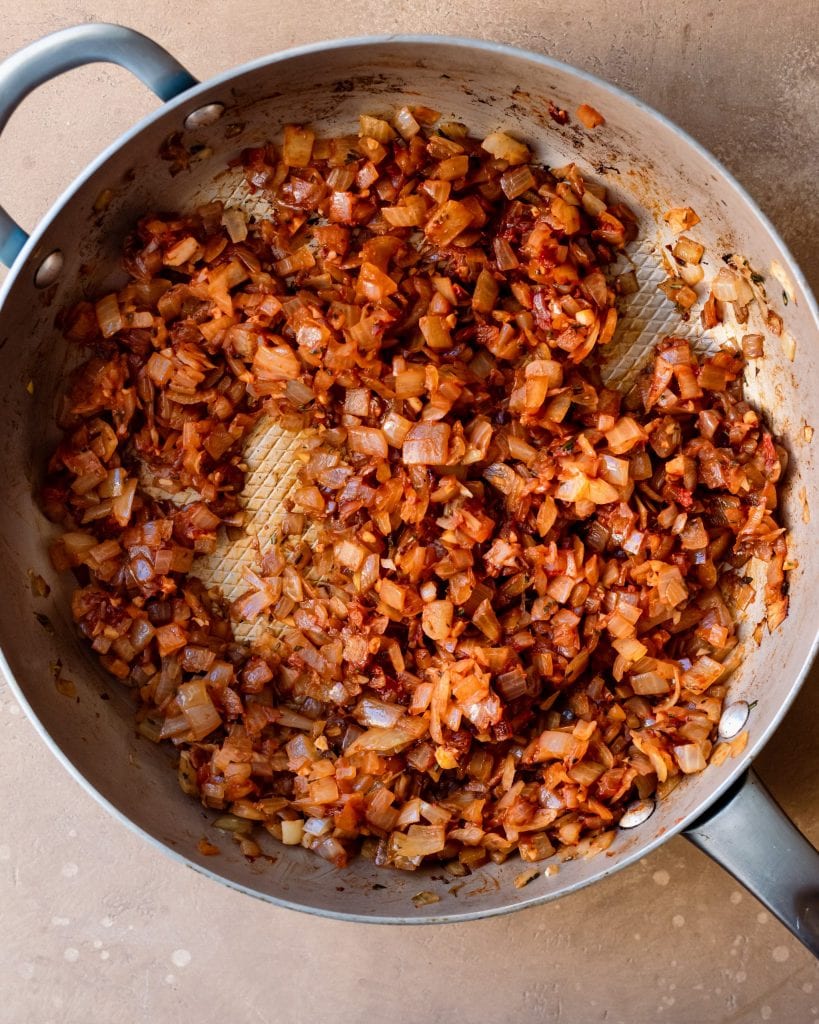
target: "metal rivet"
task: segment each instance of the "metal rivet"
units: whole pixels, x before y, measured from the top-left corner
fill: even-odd
[[[655,809],[655,801],[650,798],[631,803],[620,820],[619,824],[621,828],[628,829],[633,828],[643,823],[651,816]]]
[[[64,258],[60,249],[55,249],[43,259],[35,273],[34,278],[34,283],[37,288],[45,288],[56,282],[63,269],[64,263]]]
[[[225,110],[224,104],[218,102],[205,105],[192,111],[185,119],[184,126],[187,129],[193,129],[202,128],[213,124],[221,118]]]
[[[745,700],[739,700],[727,706],[724,710],[720,720],[718,728],[719,736],[724,739],[730,739],[736,736],[746,724],[750,713],[750,706]]]

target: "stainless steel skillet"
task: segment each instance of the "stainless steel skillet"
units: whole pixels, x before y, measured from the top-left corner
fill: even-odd
[[[467,919],[500,913],[566,894],[632,862],[682,829],[758,895],[815,953],[819,954],[819,858],[746,769],[781,719],[805,676],[818,640],[811,582],[819,577],[819,555],[809,520],[819,492],[810,428],[819,422],[819,398],[810,387],[819,363],[819,315],[802,276],[774,229],[721,166],[675,126],[619,90],[547,58],[488,43],[439,37],[393,37],[321,44],[266,58],[200,85],[160,47],[138,34],[116,26],[86,25],[44,39],[0,65],[0,128],[30,89],[68,68],[99,59],[126,65],[167,102],[92,163],[29,237],[0,209],[0,258],[11,268],[0,297],[0,410],[6,442],[0,455],[0,543],[7,568],[0,596],[2,670],[43,736],[67,768],[117,816],[195,867],[245,891],[287,906],[357,920],[409,923]],[[540,159],[551,166],[573,160],[640,213],[643,240],[633,255],[641,288],[631,301],[609,371],[617,379],[629,378],[659,334],[680,330],[679,320],[655,286],[662,276],[658,249],[668,238],[661,213],[670,206],[691,205],[702,218],[694,233],[709,251],[707,274],[716,273],[723,253],[742,254],[767,281],[772,308],[784,318],[784,333],[766,335],[766,358],[748,389],[790,448],[791,464],[784,511],[792,536],[791,614],[781,629],[757,647],[749,638],[747,657],[732,681],[732,712],[751,736],[742,754],[687,780],[646,818],[621,831],[606,855],[563,863],[556,875],[539,877],[522,890],[512,884],[521,867],[512,862],[484,869],[459,886],[437,874],[386,873],[361,860],[340,873],[300,849],[275,850],[276,862],[252,865],[229,843],[219,858],[204,858],[195,847],[201,834],[215,838],[202,809],[179,792],[169,752],[136,738],[128,696],[105,677],[78,642],[68,613],[70,582],[53,574],[45,551],[50,529],[34,501],[39,469],[54,438],[52,411],[62,383],[76,356],[67,350],[54,323],[56,312],[83,291],[91,293],[118,285],[118,246],[135,219],[148,208],[186,208],[216,197],[250,206],[252,201],[225,167],[238,150],[267,140],[286,121],[311,121],[326,133],[350,131],[361,112],[388,111],[410,97],[467,123],[476,134],[504,127],[535,143]],[[258,435],[248,457],[253,470],[246,498],[251,511],[272,512],[286,489],[290,439],[271,429]],[[585,101],[604,113],[607,123],[592,134],[555,124],[548,115],[549,100],[571,111]],[[231,591],[248,548],[238,541],[201,566],[199,571]],[[75,684],[79,700],[69,701],[54,688],[55,667]],[[34,596],[28,571],[46,577],[52,589],[48,598]],[[433,892],[440,902],[416,908],[411,898],[421,890]]]

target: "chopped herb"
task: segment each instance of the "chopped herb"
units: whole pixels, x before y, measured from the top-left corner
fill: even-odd
[[[758,700],[755,700],[749,704],[748,707],[749,712],[753,710],[759,704]]]
[[[751,281],[756,284],[763,284],[765,281],[765,276],[756,272],[752,272],[750,276],[751,276]]]
[[[785,306],[788,306],[789,302],[789,300],[787,292],[783,290],[782,294],[783,302]]]
[[[732,261],[734,253],[724,253],[721,258],[724,263],[728,264]]]

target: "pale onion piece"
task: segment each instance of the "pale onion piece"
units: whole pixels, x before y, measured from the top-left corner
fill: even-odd
[[[436,350],[448,350],[452,345],[450,321],[448,317],[433,315],[428,315],[419,318],[419,328],[429,348]]]
[[[187,236],[176,243],[166,251],[163,262],[166,266],[176,267],[191,261],[199,260],[203,253],[198,241],[193,236]]]
[[[520,265],[517,257],[509,242],[505,239],[496,236],[493,242],[494,253],[497,266],[500,271],[505,271],[516,268]]]
[[[550,212],[557,221],[565,234],[569,235],[576,234],[580,229],[581,224],[579,211],[576,206],[567,202],[558,196],[554,196],[551,200]]]
[[[488,598],[480,602],[474,613],[472,621],[479,630],[489,639],[493,641],[499,640],[502,634],[502,628]]]
[[[531,154],[527,146],[503,132],[493,132],[485,138],[481,144],[482,148],[497,159],[504,160],[511,165],[525,164],[530,160]]]
[[[672,250],[674,256],[685,263],[698,265],[700,263],[705,250],[704,246],[685,236],[680,236],[676,242]]]
[[[356,285],[356,295],[358,299],[370,302],[379,302],[396,292],[398,287],[394,279],[382,271],[374,264],[366,262],[361,265]]]
[[[396,448],[401,448],[412,425],[412,421],[400,415],[394,411],[390,411],[383,420],[381,429],[389,445]]]
[[[587,129],[593,129],[605,123],[605,119],[602,114],[593,107],[584,103],[579,106],[576,111],[576,116]]]
[[[408,141],[420,132],[420,125],[409,108],[405,106],[399,109],[396,113],[393,119],[394,127],[404,140]]]
[[[674,746],[674,752],[675,758],[682,772],[686,774],[693,774],[704,770],[707,764],[701,745],[697,743]]]
[[[484,268],[479,273],[472,298],[472,306],[477,312],[488,313],[494,308],[498,298],[499,290],[499,285],[490,272]]]
[[[677,269],[681,278],[690,288],[700,283],[704,278],[704,270],[702,266],[698,264],[685,264]]]
[[[315,138],[315,134],[312,129],[296,125],[285,125],[283,135],[282,158],[283,163],[290,167],[306,167],[310,162]]]
[[[740,278],[737,272],[727,267],[722,267],[711,281],[711,291],[714,297],[719,301],[728,302],[732,302],[738,299],[739,293],[739,284]]]
[[[336,543],[334,551],[336,562],[344,568],[356,573],[361,567],[368,553],[367,549],[360,544],[353,540],[348,539],[344,539]]]
[[[390,837],[389,848],[396,855],[409,858],[428,856],[440,852],[446,844],[446,831],[444,825],[425,825],[415,824],[410,826],[406,834],[394,831]]]
[[[244,241],[248,235],[248,227],[245,213],[241,209],[235,208],[228,208],[223,211],[221,222],[226,229],[232,242],[236,243]]]
[[[353,713],[356,720],[367,727],[392,728],[404,717],[404,709],[401,705],[391,704],[376,698],[364,696],[358,703]]]
[[[403,612],[406,603],[407,595],[407,588],[404,586],[388,578],[385,578],[380,581],[378,588],[378,593],[382,602],[398,612]]]
[[[642,696],[649,695],[663,694],[669,691],[671,687],[668,679],[664,678],[657,673],[649,671],[649,672],[638,673],[634,674],[629,677],[629,682],[635,693]]]
[[[537,456],[537,449],[521,438],[513,435],[506,438],[511,458],[521,461],[528,465],[534,462]],[[491,437],[491,425],[487,424],[488,429]],[[485,457],[486,450],[481,457]]]
[[[547,377],[528,377],[525,382],[523,390],[523,409],[528,413],[535,413],[541,408],[546,399],[549,389],[549,383]],[[509,404],[517,411],[520,407],[517,396],[520,392],[515,392],[515,402]]]
[[[123,329],[123,323],[117,296],[114,292],[97,301],[95,308],[96,316],[100,331],[105,338],[111,337]]]
[[[424,228],[425,234],[432,243],[442,246],[447,246],[457,238],[472,222],[472,213],[463,203],[448,198],[429,218]]]
[[[579,744],[577,739],[572,733],[554,730],[544,730],[536,740],[533,760],[537,762],[556,759],[561,760],[573,758],[579,750]]]
[[[667,296],[670,299],[683,309],[690,309],[697,301],[697,293],[680,279],[675,278],[660,283],[658,286]]]
[[[631,417],[625,416],[619,419],[613,428],[605,433],[607,443],[613,454],[618,455],[631,451],[635,446],[648,440],[648,436],[641,426]]]
[[[372,138],[381,143],[388,143],[396,137],[396,132],[387,121],[382,119],[365,114],[359,116],[359,136]]]
[[[685,688],[699,694],[705,692],[721,675],[723,671],[723,665],[707,655],[702,655],[694,663],[690,669],[683,673],[682,682]]]
[[[304,833],[304,827],[305,823],[303,819],[299,818],[294,820],[289,820],[285,819],[281,821],[281,840],[284,845],[289,845],[293,846],[301,844]]]
[[[178,690],[176,698],[190,729],[193,739],[198,740],[203,739],[222,724],[221,717],[212,702],[207,692],[204,681],[200,679],[181,685]]]
[[[438,746],[435,751],[435,760],[442,769],[449,770],[454,769],[458,767],[458,758],[452,750],[442,746]]]
[[[325,818],[317,817],[310,817],[304,823],[303,832],[309,835],[317,837],[329,834],[333,827],[333,819],[330,817]],[[316,800],[312,786],[310,796],[317,803],[332,802]]]
[[[548,359],[535,359],[526,364],[525,371],[525,375],[527,379],[535,378],[544,379],[548,390],[550,390],[561,387],[563,382],[563,367],[561,363],[556,360]]]
[[[438,179],[430,178],[421,184],[420,191],[427,195],[436,204],[443,204],[449,199],[452,189],[451,183],[447,181],[442,181]]]
[[[615,639],[612,644],[615,650],[629,663],[635,663],[647,655],[647,647],[634,637],[624,637],[626,638]]]
[[[395,206],[382,208],[381,215],[387,223],[394,227],[411,227],[423,225],[427,216],[427,204],[421,195],[411,195],[404,200],[402,204]]]
[[[539,869],[531,868],[519,873],[514,880],[514,886],[519,889],[524,887],[540,875]]]
[[[606,202],[587,189],[581,198],[581,203],[585,211],[591,216],[598,217],[607,210],[607,206]]]
[[[426,636],[433,640],[440,641],[447,638],[451,630],[454,612],[454,604],[449,600],[436,600],[425,604],[422,611],[422,629]]]
[[[414,116],[420,123],[428,127],[434,126],[441,116],[441,112],[436,109],[423,105],[415,105],[411,108]],[[444,133],[452,137],[451,129]],[[452,122],[448,122],[447,126],[451,127]],[[442,124],[442,131],[445,126]]]
[[[427,723],[424,719],[408,717],[391,728],[371,728],[355,739],[345,751],[348,756],[359,752],[368,750],[386,754],[399,753],[426,733],[427,729]]]
[[[446,463],[451,429],[450,424],[443,422],[421,422],[412,425],[405,438],[402,448],[402,458],[404,463],[408,465],[441,465]]]
[[[149,358],[144,370],[148,376],[158,387],[165,387],[169,382],[173,374],[173,364],[171,359],[166,355],[160,352],[154,352]]]
[[[749,334],[742,337],[742,350],[744,358],[749,359],[764,358],[764,337],[760,334]]]
[[[664,219],[669,226],[676,234],[680,234],[684,231],[689,229],[700,222],[700,218],[692,208],[688,207],[676,207],[668,210],[664,215]]]
[[[587,494],[587,498],[595,504],[600,505],[609,504],[620,499],[620,491],[610,483],[603,479],[592,478],[588,480]]]
[[[395,390],[396,398],[403,399],[420,397],[426,393],[427,388],[425,367],[417,364],[411,364],[395,374]]]
[[[626,460],[620,459],[613,455],[603,454],[600,458],[600,465],[599,474],[601,478],[611,484],[615,487],[620,488],[625,487],[628,482],[630,463]]]
[[[469,169],[469,157],[465,154],[461,154],[448,157],[440,162],[434,172],[434,177],[439,180],[448,181],[453,181],[466,176]]]
[[[501,175],[501,187],[508,200],[515,199],[536,186],[536,180],[528,164],[520,166],[513,166]]]
[[[269,347],[261,345],[256,349],[253,358],[253,371],[261,380],[280,381],[292,380],[299,377],[301,370],[301,364],[296,354],[285,344]]]
[[[796,294],[794,286],[790,276],[779,260],[773,259],[770,265],[770,272],[780,285],[789,303],[796,303]]]
[[[356,179],[355,165],[336,166],[330,170],[325,179],[327,187],[331,190],[332,193],[347,194],[349,189],[354,183]]]
[[[305,245],[289,255],[274,263],[274,269],[276,274],[283,277],[291,275],[299,271],[310,269],[315,265],[315,259],[309,247]]]
[[[388,458],[388,449],[387,440],[382,430],[368,427],[349,427],[347,433],[347,443],[350,451],[372,458],[383,459]]]
[[[543,538],[554,525],[557,519],[558,511],[553,498],[548,494],[542,503],[537,516],[537,530]]]
[[[598,308],[602,309],[610,306],[608,289],[606,280],[602,272],[596,271],[589,274],[583,279],[582,286],[583,291]],[[580,322],[589,327],[594,321],[595,315],[593,310],[581,310],[575,317]],[[588,320],[581,319],[580,313],[592,314]]]
[[[554,494],[555,499],[570,502],[576,502],[588,500],[589,494],[590,480],[585,474],[576,472],[566,480],[560,483]]]
[[[121,493],[113,498],[111,505],[111,513],[121,528],[127,526],[131,518],[138,482],[135,478],[125,484]]]
[[[683,581],[679,568],[675,566],[666,566],[659,572],[657,587],[661,601],[669,607],[673,608],[687,599],[688,591]]]

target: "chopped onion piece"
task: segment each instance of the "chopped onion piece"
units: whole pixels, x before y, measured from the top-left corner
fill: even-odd
[[[530,158],[530,153],[527,146],[502,132],[493,132],[482,141],[481,147],[497,159],[504,160],[511,165],[526,164]]]

